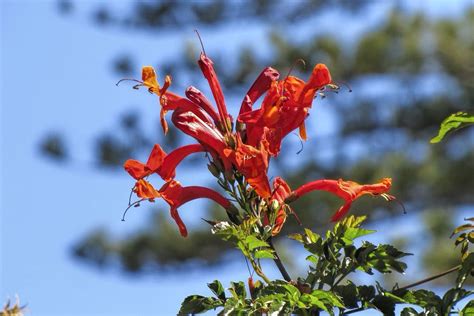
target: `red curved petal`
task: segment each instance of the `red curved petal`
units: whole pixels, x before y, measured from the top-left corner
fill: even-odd
[[[251,111],[253,103],[264,93],[269,89],[272,83],[278,80],[279,76],[278,71],[270,67],[267,67],[261,72],[257,78],[248,91],[243,101],[240,109],[239,114],[238,120],[240,121],[240,115],[249,111]]]
[[[163,180],[168,181],[175,176],[175,170],[177,166],[184,158],[193,153],[205,151],[205,148],[200,144],[191,144],[178,148],[167,155],[163,161],[159,170],[158,171],[159,175],[161,176]]]
[[[155,144],[151,152],[147,162],[146,167],[150,169],[153,172],[159,168],[161,167],[166,156],[166,154],[159,144]]]
[[[193,102],[203,109],[212,119],[216,125],[218,124],[219,120],[219,116],[210,102],[202,93],[202,92],[192,86],[191,86],[187,88],[185,93],[187,97],[188,98]]]
[[[128,159],[124,164],[124,168],[134,179],[138,180],[148,175],[149,173],[147,172],[145,164],[144,164],[139,161],[132,159]]]
[[[209,84],[211,90],[217,105],[218,111],[220,116],[220,120],[225,123],[227,119],[228,115],[224,99],[224,96],[216,74],[214,69],[212,60],[202,53],[201,52],[200,58],[198,62],[200,68]]]

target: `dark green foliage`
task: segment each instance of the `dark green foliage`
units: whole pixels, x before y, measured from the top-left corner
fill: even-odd
[[[338,223],[322,237],[308,229],[302,234],[295,234],[290,237],[303,244],[306,250],[312,254],[308,258],[311,264],[307,277],[288,282],[281,280],[268,281],[263,284],[258,281],[254,284],[252,278],[249,278],[249,298],[243,282],[231,282],[231,286],[228,290],[230,297],[226,295],[220,282],[216,280],[207,285],[216,297],[189,296],[184,300],[180,312],[196,313],[217,308],[222,308],[218,315],[225,315],[226,313],[259,315],[275,313],[284,314],[309,315],[325,311],[334,316],[337,309],[341,315],[351,314],[369,309],[375,309],[386,315],[395,315],[395,308],[398,304],[416,306],[424,312],[418,312],[414,307],[407,307],[402,310],[401,315],[447,315],[454,311],[457,303],[472,296],[474,292],[463,288],[464,280],[474,269],[473,254],[469,253],[462,261],[461,266],[450,270],[458,273],[458,279],[455,286],[447,291],[442,297],[426,289],[410,290],[412,286],[424,284],[428,279],[417,282],[401,288],[397,285],[391,290],[384,289],[377,281],[375,285],[357,285],[348,280],[343,285],[338,284],[352,272],[361,271],[372,275],[372,268],[384,274],[393,271],[403,273],[406,267],[399,259],[407,255],[390,245],[380,245],[376,246],[364,241],[361,247],[354,246],[355,239],[374,232],[360,227],[365,218],[351,216]],[[229,236],[239,235],[239,231],[248,231],[249,224],[235,225],[221,223],[216,224],[217,230],[227,232],[220,235],[227,240],[235,239]],[[251,244],[257,247],[266,247],[265,243],[252,238],[245,249],[249,249]],[[463,313],[468,313],[472,307],[472,302],[464,306]],[[464,227],[462,226],[454,232],[462,231]]]

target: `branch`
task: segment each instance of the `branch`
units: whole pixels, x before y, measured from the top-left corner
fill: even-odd
[[[461,265],[459,265],[440,273],[421,280],[407,285],[403,287],[396,289],[399,290],[406,290],[413,287],[426,283],[439,278],[456,271],[460,269]],[[347,315],[359,312],[365,309],[364,307],[360,307],[343,313],[342,315]]]
[[[282,275],[284,279],[288,282],[292,281],[291,277],[290,276],[284,266],[273,244],[271,238],[269,238],[268,241],[268,243],[270,247],[274,252],[275,256],[275,258],[273,259]]]

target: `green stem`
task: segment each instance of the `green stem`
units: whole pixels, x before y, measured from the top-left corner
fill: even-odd
[[[271,237],[267,240],[270,247],[274,252],[275,258],[273,259],[277,266],[284,279],[288,282],[292,281],[292,280],[289,274],[283,264],[272,242],[272,238]]]

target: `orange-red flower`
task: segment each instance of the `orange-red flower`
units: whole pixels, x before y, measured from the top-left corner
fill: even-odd
[[[242,173],[251,187],[255,190],[257,194],[263,198],[267,198],[271,195],[269,182],[267,174],[269,158],[265,142],[261,142],[259,148],[244,144],[241,139],[240,135],[237,135],[236,140],[235,149],[228,148],[223,151],[226,161],[228,158],[241,174]]]
[[[166,182],[175,176],[175,170],[177,166],[184,158],[193,153],[205,151],[204,147],[199,144],[192,144],[181,147],[173,151],[168,156],[158,144],[155,144],[151,152],[146,164],[136,160],[132,159],[127,160],[124,164],[125,170],[134,178],[138,180],[155,173],[159,174]]]
[[[266,139],[269,143],[269,153],[274,156],[278,155],[282,139],[293,130],[299,127],[301,139],[306,140],[306,132],[304,122],[312,105],[312,102],[318,90],[322,89],[332,81],[328,68],[322,64],[316,64],[307,83],[302,80],[293,76],[289,76],[281,81],[270,80],[270,87],[263,101],[260,109],[249,111],[249,105],[244,105],[238,118],[238,122],[245,123],[247,131],[247,143],[255,147],[261,139]],[[262,84],[261,89],[267,88],[265,84]]]
[[[169,204],[170,208],[170,214],[177,224],[181,235],[186,238],[187,234],[187,229],[178,212],[178,208],[190,201],[200,198],[205,198],[213,200],[224,208],[227,209],[231,207],[231,203],[219,193],[206,187],[196,186],[192,186],[182,187],[178,181],[172,180],[166,183],[157,191],[148,181],[141,179],[135,184],[134,191],[138,197],[153,200],[156,198],[161,198]]]
[[[331,221],[339,221],[349,210],[353,201],[365,194],[376,195],[380,195],[384,197],[388,200],[396,199],[392,196],[387,194],[391,187],[392,182],[391,178],[383,178],[379,183],[373,184],[361,184],[351,181],[343,181],[342,179],[336,180],[317,180],[306,184],[293,191],[291,195],[286,200],[290,202],[306,194],[315,190],[321,190],[329,192],[339,197],[345,201],[344,205],[340,207],[338,211],[332,216]]]
[[[270,205],[272,205],[274,200],[275,202],[276,200],[278,208],[274,211],[278,212],[276,214],[275,224],[272,231],[273,236],[277,235],[281,230],[286,220],[287,216],[286,212],[284,207],[286,198],[291,194],[291,190],[288,184],[280,177],[276,177],[273,182],[273,193],[272,193]]]
[[[219,114],[220,120],[222,123],[225,131],[230,133],[230,128],[228,122],[229,117],[225,103],[223,92],[214,69],[212,60],[203,53],[201,53],[198,63],[204,76],[208,82],[212,93],[216,102]]]

